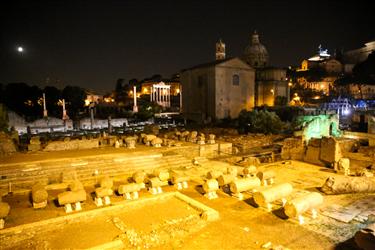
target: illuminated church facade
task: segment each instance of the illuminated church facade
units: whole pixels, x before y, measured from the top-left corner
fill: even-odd
[[[216,60],[213,62],[197,65],[181,71],[180,77],[182,88],[182,112],[186,119],[195,121],[201,123],[210,122],[218,119],[233,118],[237,118],[241,110],[250,110],[257,106],[267,105],[273,107],[276,103],[277,97],[281,97],[287,105],[289,94],[288,83],[286,79],[286,70],[279,68],[269,66],[269,57],[267,49],[260,41],[258,33],[254,32],[251,37],[251,43],[245,48],[244,53],[241,57],[226,58],[225,48],[225,43],[220,39],[216,44],[215,56]]]

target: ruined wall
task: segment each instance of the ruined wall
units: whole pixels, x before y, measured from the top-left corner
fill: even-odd
[[[298,118],[298,122],[302,125],[302,133],[303,139],[307,142],[312,138],[319,138],[333,136],[337,137],[341,135],[341,132],[338,127],[339,122],[338,117],[335,113],[334,115],[313,115],[303,116]]]
[[[184,146],[175,148],[171,148],[167,151],[177,154],[178,154],[190,159],[194,158],[199,156],[209,158],[214,158],[220,156],[227,156],[231,154],[233,150],[232,143],[226,142],[217,142],[219,143],[211,144],[206,144],[202,145],[194,144],[188,146]]]
[[[60,141],[55,141],[49,142],[43,151],[54,151],[71,150],[90,149],[99,147],[99,139],[91,139],[89,140],[80,140]]]

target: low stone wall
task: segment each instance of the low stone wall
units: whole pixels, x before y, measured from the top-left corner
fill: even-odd
[[[92,139],[88,140],[79,140],[61,141],[57,141],[49,142],[45,148],[44,147],[43,151],[52,151],[71,150],[90,149],[99,147],[99,140],[97,139]]]
[[[252,134],[247,134],[249,135],[233,136],[221,136],[220,139],[221,141],[225,141],[229,143],[232,143],[234,147],[236,147],[240,153],[246,153],[250,152],[253,148],[269,146],[273,144],[275,139],[279,137],[276,135]]]

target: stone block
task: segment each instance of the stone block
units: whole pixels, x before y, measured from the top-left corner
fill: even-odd
[[[209,144],[207,145],[200,145],[199,148],[199,156],[203,156],[208,158],[212,158],[217,156],[218,154],[219,148],[218,144]]]
[[[60,141],[55,141],[49,142],[46,146],[43,151],[55,151],[74,150],[87,149],[98,148],[99,146],[99,139],[91,139],[89,140],[80,140]]]
[[[304,161],[310,163],[320,165],[322,165],[322,162],[318,159],[320,159],[320,147],[316,147],[312,146],[309,145],[307,148],[306,155],[305,153]]]
[[[218,148],[219,146],[219,154],[222,155],[227,155],[232,154],[233,149],[232,144],[233,143],[225,142],[220,142]]]
[[[323,137],[321,142],[320,159],[321,160],[327,163],[332,164],[339,161],[342,157],[341,149],[340,148],[339,144],[335,138],[331,137]]]
[[[321,139],[319,138],[311,138],[308,143],[308,146],[317,147],[321,147]]]

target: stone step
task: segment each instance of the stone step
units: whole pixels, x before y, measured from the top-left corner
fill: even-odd
[[[102,161],[93,163],[91,162],[83,162],[81,163],[77,162],[73,164],[60,164],[56,165],[47,164],[49,165],[44,164],[44,166],[40,165],[41,164],[29,166],[25,168],[20,167],[5,171],[0,171],[0,176],[7,176],[16,175],[20,176],[25,175],[34,175],[46,171],[52,171],[55,169],[59,170],[68,169],[75,167],[76,169],[83,168],[97,168],[102,165],[111,164],[123,164],[127,165],[132,164],[136,164],[140,165],[153,163],[157,158],[132,158],[134,159],[129,159],[122,161]],[[91,167],[90,165],[94,165],[96,167]]]
[[[77,160],[46,162],[42,162],[30,164],[20,164],[4,171],[0,171],[0,188],[7,188],[10,181],[13,187],[18,188],[30,188],[36,181],[44,178],[45,179],[53,182],[53,183],[61,181],[64,172],[75,171],[79,180],[88,180],[92,181],[104,175],[114,176],[129,175],[138,170],[145,170],[151,173],[153,168],[163,168],[167,169],[174,168],[182,168],[192,166],[192,161],[183,156],[176,154],[163,156],[159,153],[154,155],[133,155],[129,157],[103,158],[98,157],[89,159]],[[98,176],[94,175],[96,170],[98,170]]]
[[[35,172],[23,173],[15,172],[2,177],[0,180],[0,183],[5,181],[6,182],[12,181],[16,179],[34,178],[37,176],[60,176],[63,172],[72,170],[77,172],[77,174],[84,175],[84,174],[88,175],[92,175],[96,170],[103,171],[107,169],[111,169],[118,172],[126,172],[130,169],[149,168],[151,164],[156,168],[162,168],[162,167],[166,168],[169,166],[164,162],[157,162],[154,161],[150,162],[144,162],[141,164],[136,163],[134,164],[127,164],[126,166],[117,164],[106,165],[100,166],[88,166],[76,168],[66,167],[50,170],[48,169]]]

